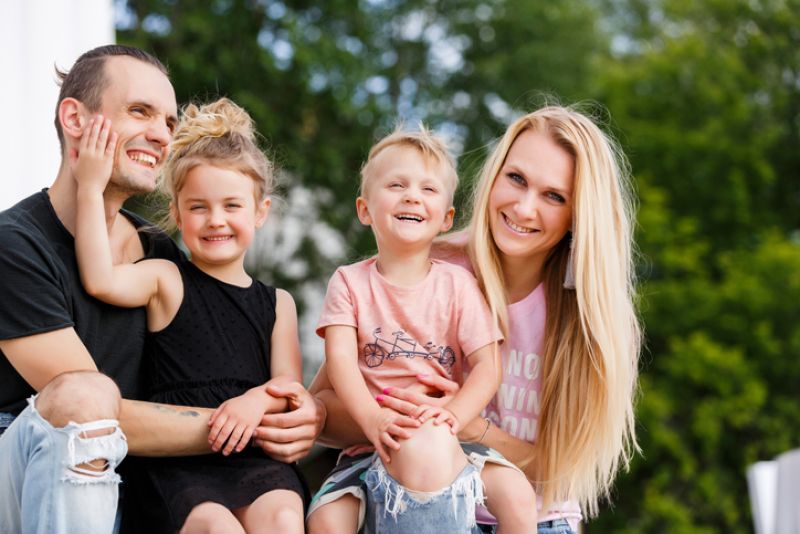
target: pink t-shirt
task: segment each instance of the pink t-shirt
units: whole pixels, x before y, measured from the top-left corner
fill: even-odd
[[[503,380],[496,395],[487,406],[483,415],[491,420],[494,424],[515,437],[532,443],[536,440],[540,410],[541,378],[541,356],[544,348],[546,305],[544,287],[542,283],[523,299],[508,306],[509,335],[501,349],[503,368]],[[570,501],[552,504],[546,514],[541,512],[542,501],[538,498],[539,521],[547,521],[562,518],[566,519],[575,531],[582,518],[580,508],[576,502]],[[471,270],[468,258],[463,257],[451,260],[455,263]],[[488,522],[492,519],[488,512],[478,514],[479,520]]]
[[[430,271],[423,281],[411,287],[392,285],[378,272],[375,258],[338,268],[330,280],[316,334],[324,337],[326,327],[336,325],[352,326],[357,329],[359,368],[372,395],[377,395],[386,387],[404,387],[417,383],[416,374],[432,373],[461,382],[463,359],[478,349],[503,338],[493,323],[491,314],[474,277],[465,269],[449,263],[433,260]]]
[[[487,406],[484,413],[493,423],[515,437],[532,443],[536,440],[540,409],[541,377],[541,360],[540,356],[543,352],[546,309],[544,287],[541,283],[525,298],[508,306],[509,336],[502,350],[503,372],[503,380],[496,395]],[[575,531],[582,518],[580,508],[576,502],[568,501],[559,503],[553,503],[547,513],[540,513],[539,522],[562,518],[566,519]],[[539,497],[539,509],[543,504]]]

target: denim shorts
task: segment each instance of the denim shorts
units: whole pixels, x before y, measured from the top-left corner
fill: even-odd
[[[537,528],[537,534],[577,534],[572,528],[566,519],[554,519],[556,520],[551,520],[539,522]],[[480,526],[482,534],[494,534],[496,529],[496,525],[481,524]]]
[[[480,530],[476,523],[476,506],[484,502],[483,486],[479,468],[471,463],[467,463],[451,485],[441,490],[433,492],[412,491],[402,486],[388,473],[379,458],[375,455],[371,467],[366,471],[365,481],[368,489],[367,496],[367,514],[364,532],[379,534],[409,533],[420,534],[440,534],[444,532],[455,534],[478,534]]]
[[[346,495],[352,495],[359,500],[359,528],[370,534],[405,531],[420,534],[427,532],[438,534],[456,532],[476,534],[482,532],[475,522],[475,505],[483,500],[483,486],[479,475],[486,462],[517,468],[496,451],[476,443],[460,443],[469,463],[450,486],[438,492],[411,492],[397,483],[384,469],[377,455],[370,453],[352,457],[341,455],[336,467],[324,482],[312,500],[308,512],[309,516],[322,506]],[[395,527],[393,522],[402,515],[402,510],[424,508],[424,512],[416,515],[425,520],[422,524],[405,525],[411,519],[403,517],[403,527]],[[438,524],[430,519],[433,515],[442,520]]]
[[[71,422],[61,428],[55,428],[39,414],[35,407],[35,397],[30,397],[27,406],[0,437],[0,532],[71,534],[112,532],[117,506],[119,477],[114,470],[127,452],[126,440],[116,420],[102,420],[79,424]],[[81,468],[81,464],[96,459],[106,459],[106,470],[99,472]],[[114,428],[111,434],[88,438],[81,437],[81,432],[105,428]]]

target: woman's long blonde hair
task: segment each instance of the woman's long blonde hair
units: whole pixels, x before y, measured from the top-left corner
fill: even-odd
[[[616,143],[587,116],[571,108],[548,106],[529,114],[512,123],[486,161],[475,189],[472,218],[469,224],[467,249],[482,289],[504,332],[508,332],[507,295],[501,261],[501,254],[492,237],[489,221],[489,199],[492,186],[502,167],[510,148],[521,132],[530,129],[545,133],[574,158],[573,229],[549,253],[542,275],[546,298],[546,325],[542,371],[541,410],[529,475],[546,505],[568,499],[577,500],[588,516],[597,515],[599,497],[607,497],[620,466],[626,467],[637,448],[633,407],[637,384],[637,368],[642,335],[634,307],[633,230],[634,205],[630,189],[630,175],[627,161]],[[571,242],[574,252],[575,290],[563,288]]]

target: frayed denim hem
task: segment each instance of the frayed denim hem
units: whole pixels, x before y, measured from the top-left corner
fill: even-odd
[[[377,455],[366,475],[366,481],[370,497],[375,500],[374,511],[386,517],[390,516],[396,524],[400,515],[412,513],[417,509],[426,508],[424,516],[419,518],[420,523],[436,522],[440,519],[448,524],[452,522],[463,526],[468,530],[476,526],[475,515],[476,507],[485,503],[484,488],[479,468],[469,462],[451,484],[443,489],[433,492],[423,492],[411,490],[401,485],[388,473]],[[443,516],[449,508],[447,515],[452,514],[452,518]],[[403,531],[409,530],[407,524]]]

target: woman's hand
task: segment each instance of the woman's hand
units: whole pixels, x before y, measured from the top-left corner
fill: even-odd
[[[417,376],[419,383],[405,388],[390,387],[383,390],[383,395],[378,397],[378,401],[384,406],[411,417],[417,417],[419,407],[424,405],[433,406],[445,406],[459,390],[460,386],[455,382],[437,375],[421,374]]]
[[[420,408],[426,406],[442,407],[447,405],[458,392],[460,388],[458,383],[437,375],[421,374],[416,376],[420,384],[405,388],[386,388],[377,400],[382,406],[390,408],[400,413],[416,418],[421,413]],[[460,426],[457,437],[462,441],[474,441],[478,439],[483,431],[486,421],[482,418],[478,417]]]

